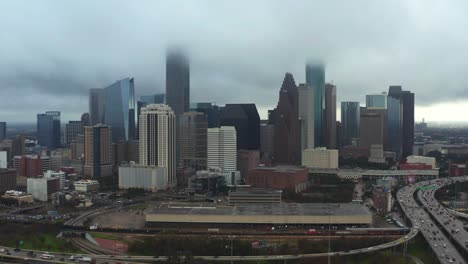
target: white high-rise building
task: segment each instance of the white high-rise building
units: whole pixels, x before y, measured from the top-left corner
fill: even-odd
[[[160,104],[149,104],[141,109],[140,115],[139,136],[139,161],[142,166],[154,166],[166,168],[166,174],[168,187],[175,187],[177,183],[176,180],[176,143],[175,139],[176,135],[176,118],[173,111],[168,105]]]
[[[235,127],[231,126],[222,126],[219,128],[208,128],[207,137],[207,168],[218,168],[222,171],[237,171],[237,138],[236,131]]]
[[[306,84],[300,84],[298,87],[299,109],[300,127],[300,132],[301,138],[300,140],[301,152],[306,149],[310,149],[314,148],[314,97],[313,88]]]

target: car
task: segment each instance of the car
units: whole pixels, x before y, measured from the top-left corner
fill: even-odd
[[[403,238],[407,239],[410,237],[406,236]]]

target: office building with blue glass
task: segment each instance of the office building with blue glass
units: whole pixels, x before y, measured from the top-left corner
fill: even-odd
[[[360,102],[341,102],[341,120],[342,128],[341,126],[342,139],[341,146],[351,145],[355,145],[357,146],[359,138],[360,122]]]
[[[386,93],[383,93],[379,94],[374,94],[366,95],[366,108],[380,108],[387,109],[387,95]]]
[[[315,147],[322,147],[326,146],[325,137],[325,77],[325,72],[324,65],[320,63],[307,63],[306,66],[306,83],[311,86],[314,92],[314,139],[315,137],[314,143]]]
[[[55,149],[61,147],[61,130],[60,111],[48,111],[44,114],[37,114],[37,136],[38,144],[45,147],[49,149]]]

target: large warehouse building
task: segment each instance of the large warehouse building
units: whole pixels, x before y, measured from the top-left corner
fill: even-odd
[[[335,204],[309,203],[295,204],[297,203],[282,203],[280,204],[251,204],[232,206],[206,207],[200,206],[166,204],[156,208],[146,215],[146,220],[147,224],[166,223],[216,224],[221,225],[225,224],[234,225],[254,224],[275,225],[316,225],[323,224],[344,225],[372,225],[372,216],[368,209],[362,205],[349,203]]]

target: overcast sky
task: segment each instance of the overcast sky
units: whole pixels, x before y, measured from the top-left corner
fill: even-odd
[[[165,91],[165,50],[170,45],[184,46],[190,55],[191,67],[191,102],[210,101],[219,104],[252,102],[257,104],[261,116],[265,118],[267,109],[275,108],[278,98],[278,92],[285,72],[292,72],[297,84],[305,81],[304,63],[308,59],[321,59],[326,65],[326,80],[337,85],[337,106],[342,101],[359,101],[364,103],[365,94],[387,91],[389,85],[400,85],[416,94],[416,120],[424,117],[429,121],[468,121],[468,16],[468,1],[397,0],[393,1],[297,1],[250,0],[244,1],[190,1],[130,1],[104,0],[56,1],[5,0],[0,2],[0,121],[35,122],[36,114],[47,110],[61,110],[63,121],[79,119],[80,115],[88,109],[88,88],[107,86],[119,78],[134,77],[136,96]]]

